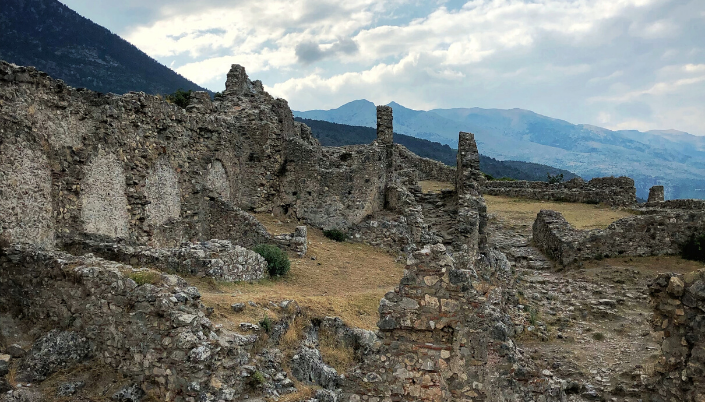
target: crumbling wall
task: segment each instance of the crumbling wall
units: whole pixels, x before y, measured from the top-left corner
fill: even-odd
[[[184,243],[175,248],[153,248],[145,246],[134,247],[114,242],[107,243],[90,240],[81,240],[65,245],[66,249],[76,256],[90,253],[108,260],[131,265],[135,267],[147,267],[164,272],[190,276],[214,278],[216,280],[226,282],[256,281],[264,278],[267,273],[267,264],[263,257],[252,251],[225,240],[214,240],[196,243]]]
[[[650,286],[651,301],[654,308],[654,314],[652,318],[652,327],[661,344],[661,360],[656,364],[654,386],[660,398],[654,396],[653,401],[670,401],[674,400],[692,402],[705,400],[705,314],[705,269],[682,275],[671,273],[660,274]]]
[[[577,230],[571,226],[559,212],[543,210],[539,213],[533,226],[533,237],[535,245],[547,256],[565,266],[584,260],[623,256],[675,255],[680,253],[682,245],[686,243],[691,235],[705,232],[705,211],[663,210],[645,210],[639,215],[623,218],[611,224],[606,229],[584,230]]]
[[[55,238],[53,218],[53,207],[51,197],[51,180],[50,171],[47,159],[39,150],[32,149],[32,145],[20,139],[2,138],[0,142],[0,211],[0,235],[9,241],[25,243],[35,243],[45,247],[53,247]]]
[[[471,282],[471,272],[455,268],[453,260],[442,245],[434,245],[415,252],[407,263],[407,269],[399,287],[385,295],[380,304],[380,346],[361,365],[347,375],[343,387],[345,400],[358,402],[364,400],[427,401],[476,401],[531,400],[560,401],[562,394],[561,385],[548,378],[541,378],[531,361],[523,357],[511,340],[514,328],[509,317],[502,313],[502,293],[498,287],[486,293],[477,290],[483,284]]]
[[[50,328],[60,328],[73,334],[71,338],[88,344],[77,345],[87,352],[77,356],[118,370],[155,398],[168,401],[207,400],[213,397],[217,400],[243,400],[249,390],[241,373],[232,369],[249,363],[249,352],[257,338],[253,336],[243,336],[218,328],[207,318],[197,288],[189,287],[180,277],[158,274],[148,283],[138,284],[129,276],[154,274],[154,271],[134,271],[131,267],[94,258],[75,257],[66,253],[47,252],[19,246],[0,251],[0,304],[4,310],[33,324],[35,333],[40,334]],[[59,368],[70,368],[71,361],[62,355],[53,355],[49,364],[36,361],[29,365],[32,353],[21,364],[17,376],[27,382],[47,376]]]
[[[395,147],[395,156],[396,170],[411,169],[415,170],[418,175],[418,180],[430,180],[443,182],[454,183],[456,175],[456,169],[441,162],[419,156],[410,151],[404,146],[397,144]]]
[[[482,194],[551,201],[602,204],[623,207],[636,205],[636,191],[633,179],[626,177],[605,177],[603,178],[595,178],[587,182],[579,178],[572,179],[566,182],[552,184],[545,182],[517,181],[485,181],[482,185]]]
[[[664,186],[652,186],[649,191],[649,195],[647,201],[648,203],[661,202],[665,200],[665,197]]]

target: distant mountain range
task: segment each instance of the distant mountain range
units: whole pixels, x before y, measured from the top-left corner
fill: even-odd
[[[137,48],[117,35],[81,16],[57,0],[0,0],[0,59],[19,65],[33,66],[55,78],[61,79],[71,86],[86,88],[103,93],[110,92],[120,94],[132,91],[140,91],[152,94],[163,94],[172,93],[178,89],[205,90],[153,59]]]
[[[500,160],[514,160],[538,163],[572,171],[586,179],[603,176],[628,176],[635,179],[638,197],[646,198],[650,187],[657,184],[665,186],[666,198],[705,198],[705,138],[678,131],[614,131],[590,125],[578,125],[540,115],[527,110],[517,109],[508,110],[471,108],[441,109],[426,111],[412,110],[392,101],[395,132],[430,140],[457,147],[458,131],[474,132],[481,153]],[[374,103],[364,100],[357,100],[331,110],[316,110],[293,113],[298,117],[358,126],[376,127],[376,111]]]
[[[500,161],[480,154],[480,167],[483,172],[497,178],[510,178],[518,180],[545,181],[548,173],[553,176],[563,173],[564,181],[577,177],[573,172],[548,166],[534,163],[515,161]],[[296,120],[304,123],[311,127],[313,134],[323,146],[338,146],[364,144],[368,144],[376,139],[376,128],[346,125],[317,120],[298,118]],[[451,166],[456,166],[457,150],[440,143],[401,134],[394,133],[394,142],[403,145],[419,156],[436,160]]]

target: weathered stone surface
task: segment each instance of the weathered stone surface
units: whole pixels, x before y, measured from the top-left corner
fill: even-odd
[[[90,252],[107,259],[135,266],[144,266],[161,270],[165,272],[174,272],[179,274],[213,278],[217,280],[229,282],[248,281],[255,281],[264,278],[267,273],[267,263],[262,256],[252,251],[224,240],[213,240],[196,243],[183,243],[179,248],[160,249],[143,246],[134,247],[115,243],[104,243],[86,240],[68,245],[74,253],[83,253]]]
[[[483,194],[550,201],[590,203],[624,207],[637,205],[636,192],[633,179],[626,177],[605,177],[603,178],[595,178],[587,182],[579,178],[572,179],[566,182],[553,184],[545,182],[515,181],[486,181],[481,185]]]
[[[68,368],[88,358],[90,355],[91,348],[88,339],[72,331],[63,331],[53,330],[37,341],[27,355],[22,361],[20,368],[20,377],[30,382],[41,381],[45,379],[50,375],[59,370]]]
[[[660,341],[662,357],[657,365],[653,385],[662,400],[696,401],[705,400],[705,314],[705,295],[703,283],[705,279],[705,270],[700,270],[684,275],[679,275],[671,273],[661,274],[655,279],[650,287],[650,292],[654,313],[652,320],[653,328]]]
[[[643,211],[640,215],[623,218],[611,224],[607,229],[577,230],[570,225],[559,212],[545,210],[540,212],[533,226],[533,237],[535,245],[550,258],[566,266],[585,260],[621,256],[675,255],[680,253],[682,245],[693,235],[705,231],[705,211],[670,210],[651,209]]]
[[[649,191],[649,195],[647,201],[648,203],[661,202],[665,200],[664,190],[664,186],[652,186]]]
[[[384,145],[392,146],[393,142],[393,118],[392,116],[393,112],[391,106],[377,106],[377,141]]]

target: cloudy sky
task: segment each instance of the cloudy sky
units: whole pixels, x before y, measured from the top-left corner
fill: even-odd
[[[252,79],[261,79],[271,94],[287,99],[294,110],[332,109],[352,100],[364,98],[381,105],[393,101],[415,109],[463,107],[502,108],[521,108],[575,123],[587,123],[615,129],[675,129],[705,136],[705,0],[346,0],[342,1],[322,0],[60,0],[72,9],[117,33],[153,57],[197,83],[215,91],[222,90],[229,66],[235,62],[244,65]]]

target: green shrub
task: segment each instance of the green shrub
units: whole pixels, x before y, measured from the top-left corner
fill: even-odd
[[[698,261],[705,262],[705,234],[701,234],[697,235],[693,234],[686,243],[682,246],[682,257],[685,259]]]
[[[550,184],[557,184],[563,182],[564,178],[563,174],[552,175],[549,173],[547,173],[547,182]]]
[[[166,96],[166,100],[170,103],[175,104],[180,107],[185,108],[189,105],[190,101],[190,97],[192,92],[192,90],[185,91],[180,88],[175,92],[171,94]]]
[[[330,239],[338,242],[342,242],[346,240],[348,235],[344,232],[340,230],[336,229],[331,229],[329,230],[324,230],[323,232],[324,236]]]
[[[261,327],[268,335],[271,331],[273,327],[273,323],[271,319],[266,315],[259,321],[260,328]]]
[[[495,179],[492,175],[485,173],[483,173],[485,177],[486,180],[491,181],[495,180]]]
[[[286,253],[278,247],[273,245],[262,244],[253,248],[254,251],[262,256],[267,261],[268,267],[268,272],[271,277],[283,276],[289,273],[290,267],[290,262]]]
[[[605,335],[599,332],[595,333],[592,336],[594,340],[601,341],[605,339]]]

